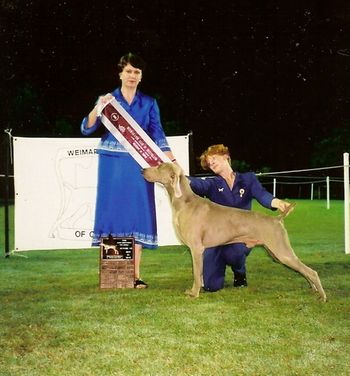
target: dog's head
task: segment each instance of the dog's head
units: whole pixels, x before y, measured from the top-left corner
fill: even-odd
[[[174,193],[175,197],[178,198],[182,196],[182,192],[180,186],[180,177],[183,172],[181,168],[177,164],[171,163],[164,163],[156,167],[151,167],[143,169],[142,173],[144,177],[147,181],[155,183],[155,182],[160,183],[166,187],[169,193]]]

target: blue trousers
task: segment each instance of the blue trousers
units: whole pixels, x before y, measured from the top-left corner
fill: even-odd
[[[220,290],[224,287],[225,274],[227,265],[230,266],[233,272],[246,273],[246,258],[252,249],[247,248],[244,243],[236,243],[205,249],[203,256],[203,275],[204,289],[213,292]]]

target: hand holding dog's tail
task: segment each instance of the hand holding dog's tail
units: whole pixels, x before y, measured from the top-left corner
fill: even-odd
[[[281,213],[279,216],[279,219],[282,220],[292,212],[296,204],[295,203],[291,203],[281,200],[277,198],[274,198],[271,203],[271,206],[274,208],[278,209]]]
[[[288,203],[288,205],[284,208],[282,212],[279,216],[280,220],[282,220],[286,217],[293,211],[295,206],[296,206],[296,203]]]

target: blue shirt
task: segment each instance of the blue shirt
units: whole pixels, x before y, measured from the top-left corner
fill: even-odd
[[[129,105],[122,95],[120,88],[118,88],[111,93],[122,106],[151,138],[162,151],[169,151],[170,149],[160,121],[160,113],[158,105],[155,99],[146,95],[139,91],[137,91],[131,104]],[[125,149],[106,128],[106,131],[101,138],[97,151],[100,154],[112,154],[120,152],[125,153]],[[85,117],[82,122],[81,127],[81,131],[83,135],[90,135],[103,125],[100,118],[98,117],[94,125],[88,129],[86,126],[88,121],[88,117]]]
[[[231,190],[225,179],[220,176],[204,179],[200,178],[188,177],[189,178],[192,190],[198,195],[206,197],[212,201],[221,205],[243,209],[250,210],[252,206],[252,200],[255,199],[263,206],[272,210],[271,203],[274,197],[274,196],[265,189],[258,180],[255,174],[251,172],[245,173],[236,173],[234,184]]]

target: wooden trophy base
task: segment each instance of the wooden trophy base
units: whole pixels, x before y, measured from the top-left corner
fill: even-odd
[[[102,238],[100,246],[100,261],[99,280],[101,289],[132,288],[134,288],[135,278],[135,270],[134,253],[135,245],[134,238],[114,238],[111,237],[107,238]]]

